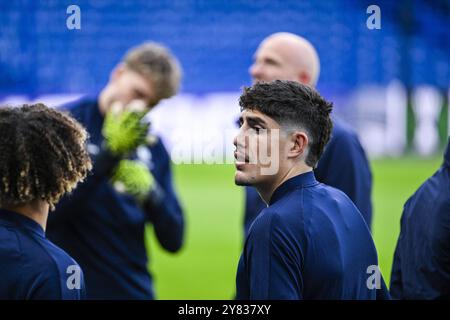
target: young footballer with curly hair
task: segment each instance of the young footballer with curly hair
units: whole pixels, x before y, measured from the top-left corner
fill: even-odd
[[[91,168],[91,162],[85,147],[87,134],[80,124],[67,115],[49,108],[42,104],[34,104],[15,108],[7,107],[0,107],[0,262],[0,299],[81,299],[84,294],[84,284],[82,271],[76,262],[66,253],[46,238],[45,231],[49,212],[63,195],[71,191],[78,183],[84,179]]]

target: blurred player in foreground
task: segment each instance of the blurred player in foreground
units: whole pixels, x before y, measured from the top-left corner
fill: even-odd
[[[314,170],[316,176],[319,181],[343,191],[355,204],[363,216],[370,230],[372,215],[371,193],[372,187],[372,177],[368,160],[356,134],[350,127],[334,117],[331,139],[324,151],[323,155]],[[310,42],[303,38],[290,33],[275,33],[267,38],[261,43],[254,56],[254,62],[249,71],[253,79],[254,83],[263,81],[267,82],[275,80],[290,80],[314,87],[317,83],[320,71],[320,62],[316,51]],[[245,233],[247,235],[250,225],[265,205],[254,188],[247,187],[244,220]]]
[[[313,88],[291,81],[277,81],[268,83],[257,83],[246,89],[240,98],[241,113],[239,133],[234,140],[236,164],[235,181],[237,185],[254,186],[267,206],[255,220],[250,229],[238,267],[236,283],[237,287],[237,299],[379,299],[390,297],[378,268],[377,253],[369,230],[357,207],[342,191],[318,182],[313,171],[331,135],[332,123],[330,116],[332,105],[325,101]],[[375,270],[377,278],[374,282],[370,281],[370,270]]]
[[[405,204],[401,220],[401,230],[394,256],[390,287],[393,299],[450,299],[450,138],[449,138],[442,165],[436,173],[425,182]]]
[[[84,297],[85,289],[83,274],[77,263],[66,253],[47,239],[45,233],[49,209],[53,208],[62,195],[72,190],[78,182],[84,179],[91,166],[85,143],[87,135],[84,129],[73,119],[42,104],[35,104],[14,108],[0,107],[0,283],[0,300],[9,299],[73,299],[77,300]]]
[[[168,49],[156,43],[146,43],[130,50],[119,65],[112,71],[109,82],[96,99],[85,99],[63,107],[85,126],[90,135],[89,149],[94,161],[93,174],[70,196],[65,198],[56,208],[57,213],[49,223],[49,237],[66,250],[79,262],[85,273],[88,299],[153,299],[154,295],[151,276],[148,271],[148,260],[145,242],[145,225],[151,223],[157,238],[164,249],[174,253],[182,247],[184,223],[182,211],[173,187],[169,155],[160,139],[147,140],[148,125],[141,118],[161,100],[175,95],[179,87],[181,72],[178,62]]]

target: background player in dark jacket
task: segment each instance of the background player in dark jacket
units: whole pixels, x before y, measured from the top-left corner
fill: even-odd
[[[237,299],[366,299],[389,298],[388,293],[378,268],[377,253],[368,228],[357,208],[345,194],[337,189],[318,182],[313,171],[331,134],[332,124],[330,116],[332,105],[327,102],[312,88],[292,81],[277,81],[268,83],[258,83],[246,89],[240,99],[241,111],[241,128],[234,142],[236,163],[235,183],[239,185],[254,186],[267,206],[258,216],[250,228],[237,271]],[[379,277],[372,283],[370,274],[373,270]]]
[[[359,209],[370,229],[372,217],[372,206],[371,201],[372,179],[370,167],[365,153],[356,134],[349,126],[335,118],[333,122],[333,129],[330,140],[317,166],[314,170],[316,176],[319,181],[339,189],[345,193],[355,204]],[[312,44],[305,39],[289,33],[277,33],[268,37],[261,43],[254,56],[254,62],[249,70],[254,82],[262,81],[285,80],[296,81],[314,87],[319,77],[320,63],[317,53]],[[245,234],[247,234],[250,225],[265,205],[254,188],[246,186],[246,196],[244,222]]]
[[[78,264],[66,253],[47,239],[45,233],[49,209],[53,207],[63,194],[70,191],[78,182],[84,178],[91,167],[91,163],[85,146],[86,132],[75,120],[40,103],[16,108],[0,107],[0,281],[0,299],[83,299],[85,288],[83,274]]]
[[[425,182],[405,204],[401,220],[401,230],[394,256],[391,279],[391,289],[392,297],[398,299],[450,299],[450,138],[444,156],[444,162],[437,172]]]
[[[169,156],[161,140],[157,138],[150,142],[146,137],[148,125],[143,122],[142,116],[162,99],[170,97],[176,93],[180,82],[180,68],[177,61],[165,47],[154,43],[147,43],[130,50],[112,73],[109,82],[97,99],[85,99],[63,107],[86,127],[90,135],[89,148],[94,160],[93,174],[70,197],[66,197],[56,209],[59,214],[49,223],[49,237],[77,259],[85,272],[88,299],[154,299],[151,276],[147,270],[148,262],[144,236],[146,223],[151,223],[158,240],[167,251],[176,252],[182,245],[184,225],[182,211],[173,188]]]

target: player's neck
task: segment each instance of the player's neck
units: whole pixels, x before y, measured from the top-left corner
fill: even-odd
[[[258,186],[257,189],[263,201],[268,205],[270,204],[270,200],[273,194],[279,186],[280,186],[286,181],[294,177],[304,173],[312,171],[312,168],[303,163],[299,163],[301,164],[296,165],[274,179],[272,183],[264,186]]]
[[[49,204],[41,200],[35,200],[25,205],[4,208],[10,211],[16,212],[25,216],[33,220],[39,224],[45,232],[46,227],[49,209]]]

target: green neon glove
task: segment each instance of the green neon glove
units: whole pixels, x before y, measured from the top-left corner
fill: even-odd
[[[116,190],[122,193],[127,193],[135,197],[140,201],[144,201],[152,189],[154,183],[154,179],[148,168],[141,162],[134,160],[121,160],[116,168],[111,180]]]
[[[129,109],[122,110],[121,108],[111,108],[106,114],[102,131],[105,138],[106,147],[115,155],[122,156],[132,151],[142,144],[146,143],[146,137],[149,127],[149,123],[143,123],[141,119],[146,115],[146,111]]]

